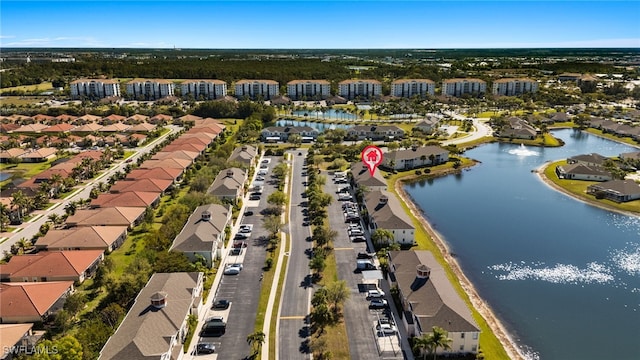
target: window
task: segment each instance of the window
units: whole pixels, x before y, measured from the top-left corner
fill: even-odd
[[[475,345],[473,345],[471,349],[472,352],[476,352],[477,350],[477,346]]]
[[[459,349],[460,351],[464,351],[464,345],[460,345]]]
[[[479,333],[478,332],[474,332],[472,338],[475,340],[477,340],[479,336]]]
[[[465,332],[461,333],[461,338],[464,339],[465,337],[465,333],[463,333]]]

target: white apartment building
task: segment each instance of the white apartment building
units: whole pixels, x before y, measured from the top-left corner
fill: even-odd
[[[189,80],[181,83],[181,93],[183,97],[192,96],[196,100],[204,99],[208,100],[219,99],[227,95],[227,86],[226,82],[219,80]]]
[[[359,80],[345,80],[339,83],[339,96],[343,97],[349,100],[353,99],[357,97],[369,98],[383,95],[382,94],[382,86],[380,82],[376,80],[364,79]]]
[[[411,97],[416,95],[421,97],[425,97],[428,94],[433,96],[435,91],[435,82],[431,80],[427,79],[400,79],[392,82],[391,87],[391,96],[402,97]]]
[[[531,79],[525,78],[505,78],[494,81],[492,87],[492,93],[495,95],[512,96],[519,95],[525,93],[532,92],[536,92],[538,89],[538,85],[537,81]]]
[[[253,100],[262,97],[265,101],[275,96],[279,95],[279,83],[273,80],[250,80],[244,79],[236,82],[235,87],[235,96],[240,99],[246,96],[247,97]]]
[[[115,80],[99,79],[78,79],[70,83],[71,92],[71,96],[73,99],[88,98],[95,98],[120,97],[121,95],[119,83]]]
[[[175,86],[174,83],[168,80],[160,79],[134,79],[127,83],[126,86],[127,97],[131,99],[150,100],[155,100],[174,95],[174,90]]]
[[[458,78],[454,79],[447,79],[443,81],[442,88],[442,95],[455,96],[460,96],[464,94],[477,94],[486,93],[486,82],[482,80],[478,79],[470,78]]]
[[[290,99],[295,100],[317,100],[324,99],[330,96],[330,82],[326,80],[294,80],[287,83],[287,94]]]

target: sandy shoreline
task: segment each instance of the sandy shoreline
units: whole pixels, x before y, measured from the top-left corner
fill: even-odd
[[[413,215],[421,224],[434,241],[448,264],[460,282],[461,286],[469,297],[472,304],[489,325],[511,359],[515,359],[524,360],[525,358],[514,341],[496,316],[493,311],[483,300],[479,295],[471,282],[464,274],[457,261],[451,254],[446,244],[440,235],[432,228],[430,223],[425,218],[415,204],[404,190],[402,185],[403,183],[400,178],[395,184],[395,189],[401,200],[405,202]]]

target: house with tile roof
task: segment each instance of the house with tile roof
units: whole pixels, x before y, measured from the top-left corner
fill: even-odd
[[[258,155],[258,149],[250,145],[243,145],[235,148],[234,150],[227,160],[228,162],[232,162],[236,161],[249,166],[253,163]]]
[[[160,200],[161,194],[157,192],[143,191],[131,191],[131,192],[99,194],[97,198],[92,200],[90,204],[90,208],[124,207],[148,207],[155,208],[158,204]]]
[[[401,170],[406,170],[424,166],[431,166],[446,163],[449,158],[449,151],[438,146],[432,145],[430,146],[414,147],[410,149],[397,150],[392,152],[384,153],[383,166],[390,169]]]
[[[639,184],[632,180],[612,180],[601,183],[593,184],[587,187],[587,193],[597,197],[602,196],[602,197],[619,203],[632,201],[640,199],[640,184]]]
[[[612,173],[599,166],[589,165],[581,163],[571,163],[573,164],[560,165],[556,167],[556,175],[561,179],[567,179],[591,181],[607,181],[612,180]]]
[[[185,142],[181,142],[183,143],[178,143],[176,144],[172,143],[164,147],[163,150],[164,152],[185,151],[192,152],[196,152],[199,154],[203,154],[207,147],[200,144],[196,145],[191,143]]]
[[[22,324],[0,324],[0,360],[10,360],[15,359],[20,355],[25,353],[33,348],[39,338],[39,336],[34,335],[32,323],[26,323]]]
[[[22,159],[22,162],[28,163],[32,163],[45,162],[56,158],[57,150],[56,148],[41,148],[37,149],[34,149],[19,156],[20,159]]]
[[[41,130],[41,132],[46,133],[67,133],[76,127],[74,125],[67,123],[59,123],[61,124],[52,125],[46,128]]]
[[[373,232],[377,229],[384,229],[390,231],[394,237],[393,241],[405,245],[412,245],[415,240],[415,228],[411,219],[401,205],[400,201],[391,193],[385,190],[378,190],[365,193],[364,198],[364,206],[366,209],[368,217],[367,222],[371,232]]]
[[[352,176],[353,182],[356,188],[363,188],[368,190],[366,191],[372,191],[387,190],[387,182],[384,178],[380,171],[376,170],[372,177],[367,167],[361,162],[355,162],[351,164],[350,172]]]
[[[477,353],[479,347],[480,329],[469,308],[461,296],[455,289],[447,276],[445,271],[430,251],[422,250],[418,251],[389,251],[389,271],[387,277],[392,287],[397,286],[402,307],[402,321],[399,325],[405,327],[409,335],[418,337],[431,332],[434,325],[448,331],[448,337],[453,340],[450,344],[450,350],[437,349],[437,354],[452,354]]]
[[[66,220],[65,225],[69,227],[98,226],[127,226],[130,231],[143,220],[146,209],[145,207],[101,207],[103,208],[91,209],[84,209],[76,210],[75,214],[69,216]]]
[[[244,186],[247,180],[247,173],[245,170],[238,168],[228,168],[220,171],[217,175],[214,181],[207,191],[211,195],[215,196],[221,200],[227,200],[236,203],[244,194]]]
[[[136,180],[129,180],[117,181],[109,190],[110,193],[116,193],[135,192],[139,191],[144,192],[149,192],[160,193],[161,197],[163,195],[172,188],[173,182],[172,180],[164,179],[156,179],[143,178]]]
[[[183,172],[183,169],[162,168],[158,168],[148,169],[138,168],[131,171],[126,175],[125,180],[133,180],[145,178],[154,179],[170,179],[175,183],[181,180]]]
[[[57,281],[53,282],[40,282],[0,283],[0,293],[2,297],[2,301],[0,301],[0,323],[6,324],[13,323],[32,323],[44,321],[62,309],[67,296],[74,290],[73,281]]]
[[[15,133],[39,133],[44,129],[48,128],[48,126],[44,124],[38,123],[33,123],[35,124],[30,124],[24,125],[12,131]]]
[[[9,282],[39,282],[62,281],[73,281],[81,284],[85,279],[93,275],[104,258],[104,250],[79,250],[77,251],[45,251],[34,254],[26,254],[12,257],[7,264],[0,264],[0,281]]]
[[[128,226],[86,226],[84,227],[75,227],[64,229],[56,229],[50,230],[42,237],[37,240],[35,247],[38,250],[58,251],[69,250],[100,250],[106,252],[110,252],[118,248],[126,240]]]
[[[193,151],[182,150],[168,151],[163,150],[153,155],[151,159],[156,160],[162,160],[168,158],[173,158],[178,159],[189,160],[193,162],[200,156],[200,153]]]
[[[199,272],[191,273],[155,273],[137,296],[133,305],[116,331],[109,339],[100,352],[98,360],[120,360],[183,359],[183,346],[188,330],[187,322],[189,315],[197,315],[202,308],[203,273]]]
[[[169,251],[183,252],[191,261],[196,262],[198,256],[204,258],[208,267],[212,267],[214,260],[222,255],[220,250],[224,247],[225,233],[226,227],[232,224],[232,211],[229,205],[210,204],[198,207],[190,216],[181,231],[175,239]]]

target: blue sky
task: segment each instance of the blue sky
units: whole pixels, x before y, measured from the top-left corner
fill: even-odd
[[[39,47],[180,48],[510,48],[533,47],[640,47],[640,1],[634,1],[325,1],[49,1],[13,1],[1,0],[0,5],[0,47]]]

